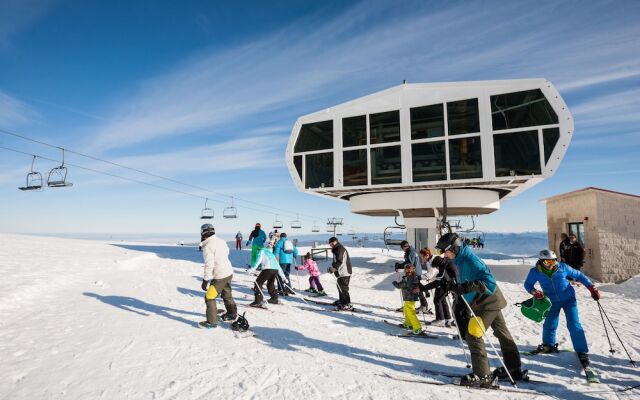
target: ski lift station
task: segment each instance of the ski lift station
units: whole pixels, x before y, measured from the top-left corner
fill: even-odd
[[[418,84],[404,84],[300,117],[294,125],[286,153],[286,159],[291,176],[298,189],[311,194],[350,202],[352,212],[363,215],[401,217],[407,230],[407,240],[418,246],[434,246],[440,224],[446,217],[488,214],[499,210],[501,201],[509,199],[552,176],[558,168],[571,140],[574,124],[567,106],[554,86],[545,79],[512,80]]]

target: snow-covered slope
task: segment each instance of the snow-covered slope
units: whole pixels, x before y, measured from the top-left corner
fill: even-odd
[[[400,381],[386,376],[440,382],[445,378],[424,376],[420,371],[425,368],[466,374],[464,357],[458,342],[444,337],[453,331],[442,328],[428,328],[442,339],[427,341],[388,336],[399,331],[381,322],[383,318],[399,321],[402,315],[385,309],[398,307],[401,299],[390,283],[395,277],[391,267],[401,253],[369,248],[350,248],[356,274],[352,279],[352,299],[359,307],[371,310],[371,314],[349,314],[308,311],[322,307],[304,304],[300,298],[290,298],[266,311],[246,307],[253,297],[251,287],[254,277],[244,272],[248,251],[232,251],[232,262],[237,266],[233,291],[241,312],[245,311],[256,337],[237,338],[226,326],[213,330],[196,329],[197,322],[203,320],[204,306],[200,285],[202,269],[201,253],[195,247],[129,244],[1,234],[0,241],[0,397],[4,399],[328,399],[380,399],[496,397],[503,398],[533,398],[530,394],[477,391],[450,386],[437,386]],[[547,392],[559,398],[616,398],[610,390],[638,383],[638,369],[630,367],[618,343],[613,343],[617,351],[612,357],[597,309],[585,289],[578,289],[581,316],[591,347],[593,366],[601,372],[603,385],[587,386],[579,371],[575,354],[567,353],[523,360],[533,376],[549,383],[521,386]],[[602,303],[635,359],[639,357],[640,335],[637,295],[604,291]],[[541,326],[523,318],[513,305],[504,310],[511,332],[522,349],[530,349],[539,343]],[[526,271],[524,266],[492,266],[511,304],[527,298],[519,281]],[[337,295],[332,276],[323,273],[321,279],[330,295]],[[572,346],[562,321],[558,337],[563,348]],[[293,275],[294,287],[305,287],[306,277]]]

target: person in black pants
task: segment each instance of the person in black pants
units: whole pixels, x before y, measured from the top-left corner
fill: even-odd
[[[447,299],[450,287],[455,277],[455,271],[449,260],[445,257],[435,256],[431,262],[431,266],[437,269],[438,273],[432,281],[424,286],[425,290],[435,289],[434,298],[434,304],[436,319],[429,325],[450,327],[455,325],[455,322],[452,318]]]
[[[337,285],[339,292],[339,300],[334,303],[337,307],[335,308],[340,311],[348,311],[353,310],[350,300],[349,289],[349,283],[352,272],[352,268],[348,252],[344,246],[340,243],[336,237],[331,237],[328,244],[332,247],[333,261],[332,265],[328,268],[327,272],[332,273],[337,277]]]

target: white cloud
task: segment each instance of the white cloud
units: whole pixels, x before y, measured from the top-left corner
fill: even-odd
[[[0,90],[0,122],[3,127],[23,125],[32,121],[33,119],[38,118],[39,114],[32,107]]]
[[[613,126],[628,123],[635,123],[640,122],[640,113],[637,112],[640,107],[640,88],[636,88],[592,98],[572,107],[572,111],[575,120],[578,127],[590,127],[606,125]]]

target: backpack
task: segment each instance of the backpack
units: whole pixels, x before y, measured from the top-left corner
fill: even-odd
[[[292,254],[294,251],[294,247],[292,243],[290,241],[286,240],[285,241],[283,247],[284,253],[287,254]]]

